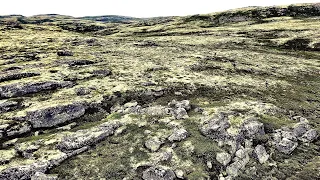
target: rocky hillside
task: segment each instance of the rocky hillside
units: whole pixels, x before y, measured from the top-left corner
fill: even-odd
[[[272,179],[307,180],[320,178],[320,90],[320,4],[301,4],[281,7],[245,8],[219,13],[181,17],[168,17],[145,19],[136,19],[125,22],[105,22],[98,18],[79,18],[57,15],[41,15],[27,18],[17,15],[0,17],[0,180],[47,179],[121,179],[167,180],[186,179],[190,180],[207,179],[229,180],[236,179]]]

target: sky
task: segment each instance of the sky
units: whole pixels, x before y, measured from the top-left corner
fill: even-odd
[[[41,14],[55,14],[70,15],[75,17],[101,15],[119,15],[135,17],[145,17],[168,16],[181,16],[197,14],[202,14],[250,6],[263,6],[284,5],[298,3],[309,3],[320,2],[320,0],[217,0],[142,0],[2,0],[0,8],[0,15],[19,14],[26,16]]]

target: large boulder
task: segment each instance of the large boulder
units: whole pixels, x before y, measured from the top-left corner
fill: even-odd
[[[30,122],[34,128],[52,127],[72,120],[80,117],[85,114],[85,110],[86,108],[84,105],[75,103],[76,104],[59,105],[57,106],[40,109],[33,111],[29,111],[24,119]]]

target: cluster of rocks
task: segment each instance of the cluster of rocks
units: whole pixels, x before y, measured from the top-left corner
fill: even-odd
[[[78,154],[88,150],[90,146],[95,144],[109,136],[113,135],[116,129],[120,127],[122,123],[116,122],[106,122],[94,127],[84,130],[79,130],[75,132],[70,132],[65,135],[61,138],[57,138],[53,137],[48,140],[41,139],[36,141],[31,141],[14,144],[14,149],[8,150],[0,150],[0,163],[5,164],[9,163],[14,157],[21,156],[26,159],[32,160],[33,162],[27,165],[22,165],[12,166],[0,172],[0,179],[6,180],[17,179],[56,179],[58,177],[44,174],[49,170],[60,164],[67,159]],[[54,149],[48,149],[48,145],[58,144],[52,148]],[[36,157],[35,153],[39,153]],[[40,153],[42,156],[38,157]]]
[[[216,160],[224,167],[227,173],[227,177],[223,177],[220,179],[226,178],[230,178],[238,176],[239,172],[245,168],[250,159],[250,156],[257,158],[260,163],[265,163],[268,159],[269,156],[266,151],[263,145],[257,145],[256,147],[252,147],[253,143],[253,139],[258,136],[265,134],[263,124],[259,122],[254,118],[249,118],[245,119],[240,127],[234,132],[230,131],[232,128],[229,119],[229,115],[234,115],[234,112],[221,112],[206,120],[200,130],[203,134],[218,142],[218,145],[222,147],[226,145],[231,147],[226,152],[217,153]]]
[[[239,127],[232,127],[229,117],[238,114],[234,112],[230,111],[228,112],[220,112],[205,120],[200,130],[205,136],[209,137],[218,143],[218,145],[222,147],[226,145],[231,147],[225,152],[217,153],[216,159],[220,164],[224,166],[227,173],[226,178],[221,175],[220,179],[229,179],[237,176],[243,170],[244,170],[251,157],[257,159],[262,164],[268,161],[270,156],[265,146],[277,149],[280,153],[291,154],[298,145],[298,141],[305,142],[312,142],[318,137],[316,129],[312,129],[305,118],[299,117],[300,122],[296,123],[292,128],[284,128],[276,130],[270,134],[265,134],[264,128],[264,124],[260,122],[258,118],[252,117],[244,119],[242,123]],[[259,141],[260,144],[253,146],[253,142],[264,136],[272,137],[272,141],[268,143],[267,142]],[[265,141],[269,141],[267,137]]]
[[[169,103],[168,102],[168,107],[159,105],[155,106],[146,107],[144,108],[141,106],[136,102],[131,102],[127,103],[122,106],[115,106],[110,110],[113,112],[121,113],[126,114],[132,113],[139,114],[145,114],[153,116],[164,116],[171,115],[175,119],[185,119],[189,117],[187,113],[187,111],[191,110],[191,106],[189,100],[185,100],[179,101],[174,100]]]
[[[302,117],[298,116],[297,116],[293,118],[298,121],[300,121],[291,128],[284,127],[281,129],[277,129],[273,134],[273,144],[276,148],[279,151],[286,154],[290,154],[297,148],[298,144],[299,141],[303,143],[308,143],[313,141],[318,138],[318,134],[316,130],[311,128],[311,127],[308,122],[308,120]]]

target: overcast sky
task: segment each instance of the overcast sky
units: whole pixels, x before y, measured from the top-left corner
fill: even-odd
[[[251,6],[262,6],[283,5],[297,3],[305,3],[320,2],[320,0],[215,0],[141,0],[1,0],[0,11],[0,15],[19,14],[27,16],[39,14],[55,14],[70,15],[78,17],[78,16],[99,15],[120,15],[136,17],[174,16],[178,16],[207,13],[226,10],[236,8]]]

